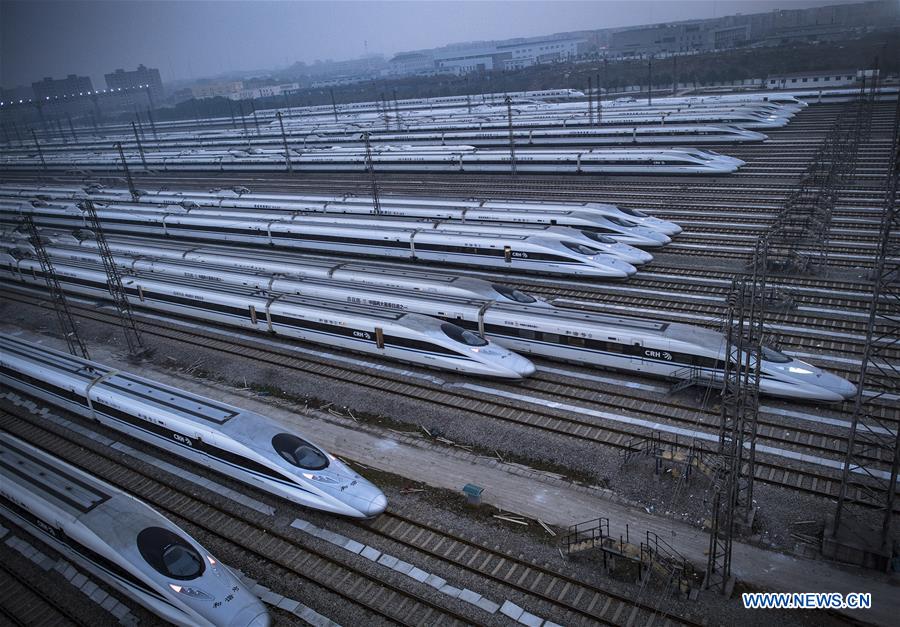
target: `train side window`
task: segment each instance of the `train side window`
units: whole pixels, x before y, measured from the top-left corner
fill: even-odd
[[[577,346],[581,347],[585,346],[585,340],[580,337],[571,336],[567,336],[567,341],[570,346]]]
[[[519,336],[525,339],[535,339],[536,335],[534,331],[526,329],[519,329]]]
[[[558,334],[548,333],[542,333],[542,339],[546,342],[557,344],[560,343],[560,337]]]

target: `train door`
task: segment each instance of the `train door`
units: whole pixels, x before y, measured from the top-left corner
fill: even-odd
[[[643,340],[632,338],[630,342],[630,359],[633,369],[637,371],[641,371],[645,370],[647,365],[645,359]]]
[[[384,349],[385,347],[383,328],[377,327],[376,326],[375,331],[376,345],[378,349]]]

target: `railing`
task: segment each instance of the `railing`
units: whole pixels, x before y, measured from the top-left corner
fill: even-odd
[[[641,555],[642,571],[645,577],[655,571],[661,573],[665,579],[665,584],[674,586],[683,593],[687,593],[698,585],[702,579],[701,574],[690,561],[654,532],[647,531],[645,540],[641,546]],[[658,567],[654,570],[654,564]]]

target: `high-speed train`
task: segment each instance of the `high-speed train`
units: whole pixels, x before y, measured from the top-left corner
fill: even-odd
[[[235,479],[306,507],[353,518],[370,518],[381,514],[387,506],[382,491],[296,430],[286,428],[261,415],[144,378],[5,335],[0,335],[0,380],[10,387],[41,398]],[[278,443],[293,442],[293,448],[286,449]]]
[[[420,315],[365,305],[348,305],[328,299],[298,296],[194,279],[165,280],[152,274],[133,273],[122,281],[132,306],[313,343],[461,374],[519,380],[534,374],[534,366],[531,362],[456,325]],[[106,300],[109,295],[105,272],[94,264],[71,261],[53,266],[58,280],[64,291]],[[8,282],[45,287],[45,274],[37,261],[0,254],[0,277]]]
[[[378,287],[395,288],[428,294],[506,302],[548,307],[548,303],[528,293],[511,286],[470,277],[431,272],[417,269],[403,269],[388,265],[370,262],[365,264],[333,262],[312,257],[269,251],[244,251],[240,254],[232,248],[221,246],[192,246],[184,243],[156,242],[140,238],[120,237],[107,237],[107,244],[116,259],[147,258],[157,260],[171,260],[188,261],[198,266],[212,265],[255,272],[265,272],[291,278],[306,278],[329,279]],[[41,236],[48,240],[44,247],[51,256],[78,261],[93,261],[99,253],[96,240],[89,238],[80,240],[70,235],[48,235],[42,231]],[[0,239],[0,250],[17,257],[28,256],[36,258],[33,247],[24,237]],[[124,268],[131,265],[123,261]]]
[[[595,127],[556,129],[537,128],[513,130],[516,147],[618,146],[625,145],[669,145],[759,142],[767,139],[766,135],[755,131],[721,124],[694,125],[671,124],[655,126],[642,125],[614,127]],[[278,133],[268,132],[262,135],[245,135],[241,133],[225,131],[166,135],[141,141],[143,150],[170,149],[225,148],[281,148],[285,140],[293,147],[352,146],[365,140],[358,130],[339,133],[306,132],[295,130],[285,137]],[[505,147],[509,146],[509,132],[499,129],[466,129],[463,125],[459,130],[427,131],[371,131],[369,141],[397,145],[468,145],[480,148]],[[108,146],[110,140],[96,140],[89,138],[73,142],[48,142],[41,145],[44,153],[103,150]],[[137,141],[133,138],[122,137],[120,143],[127,149],[137,149]],[[10,153],[34,151],[33,145],[7,148]]]
[[[190,262],[133,259],[118,262],[138,275],[160,276],[171,282],[201,276],[214,283],[252,287],[269,292],[286,293],[327,299],[352,305],[365,304],[395,311],[408,311],[440,318],[521,353],[587,365],[639,372],[678,379],[686,370],[706,381],[720,382],[725,348],[723,334],[691,326],[556,308],[544,308],[478,299],[464,299],[328,280],[306,279],[299,281],[267,273],[251,273],[227,267],[206,265],[199,268]],[[849,382],[809,364],[792,359],[767,347],[762,355],[760,390],[770,395],[811,400],[840,401],[856,392]],[[87,260],[100,270],[102,261],[96,253]]]
[[[274,149],[218,149],[145,151],[143,155],[133,150],[125,152],[125,159],[136,168],[138,164],[158,172],[209,171],[240,172],[367,172],[370,164],[381,172],[443,172],[510,173],[513,165],[510,150],[480,149],[466,145],[421,147],[380,145],[373,148],[369,157],[364,149],[341,147],[300,151],[293,149],[288,162],[283,151]],[[620,174],[671,174],[680,175],[703,174],[715,175],[732,173],[745,163],[741,160],[707,150],[674,148],[618,150],[605,148],[582,150],[523,149],[515,153],[515,169],[517,173]],[[60,152],[41,156],[37,153],[0,155],[0,167],[10,170],[120,171],[121,159],[114,149],[99,152]]]
[[[141,501],[22,440],[0,430],[0,513],[120,593],[145,607],[168,623],[188,627],[267,627],[271,622],[261,601],[249,591],[232,571],[183,530]],[[41,389],[40,396],[72,393],[43,380],[35,380],[29,387]],[[0,380],[18,375],[0,372]]]
[[[614,239],[620,234],[628,235],[634,227],[642,227],[671,236],[681,232],[681,227],[675,223],[654,217],[638,210],[597,202],[554,202],[538,201],[455,199],[402,196],[384,196],[379,199],[380,215],[467,221],[494,221],[568,226],[609,236]],[[351,194],[337,195],[300,195],[265,193],[252,193],[245,188],[202,190],[138,190],[137,202],[142,204],[179,205],[187,209],[198,207],[227,207],[268,210],[375,215],[372,197]],[[77,187],[0,185],[0,197],[50,201],[91,199],[109,202],[135,202],[128,190],[97,186]]]
[[[379,229],[383,228],[468,234],[499,237],[508,236],[541,237],[587,246],[602,254],[623,260],[631,265],[639,265],[652,261],[652,254],[635,247],[659,247],[672,241],[663,233],[616,218],[594,218],[574,212],[557,215],[569,222],[583,222],[585,227],[527,223],[520,214],[508,213],[499,216],[510,217],[511,221],[481,220],[477,218],[490,216],[490,212],[473,212],[473,219],[469,221],[447,220],[428,218],[406,218],[395,215],[376,215],[368,211],[364,213],[281,212],[259,209],[220,208],[166,206],[126,203],[109,203],[102,207],[106,211],[127,212],[132,211],[155,212],[162,214],[195,216],[226,220],[240,219],[267,222],[285,222],[304,226],[321,225]],[[62,208],[68,205],[53,203],[53,208]]]
[[[443,263],[519,272],[534,272],[591,278],[627,278],[637,271],[633,265],[586,245],[549,237],[510,235],[484,236],[478,234],[381,227],[377,230],[336,225],[304,224],[280,221],[271,222],[140,212],[120,212],[97,209],[105,232],[128,235],[152,236],[313,251]],[[24,214],[30,215],[37,226],[69,230],[90,228],[85,215],[79,210],[42,207],[20,202],[0,202],[0,221],[15,228]]]

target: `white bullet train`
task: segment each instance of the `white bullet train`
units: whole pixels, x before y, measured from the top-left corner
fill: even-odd
[[[169,623],[187,627],[268,627],[270,619],[262,602],[246,588],[231,570],[179,527],[141,501],[22,440],[0,430],[0,513],[104,583]]]
[[[460,221],[425,218],[419,219],[388,215],[375,215],[369,212],[356,214],[324,214],[320,212],[273,212],[269,210],[228,208],[183,208],[179,206],[160,207],[155,205],[124,203],[110,203],[101,206],[105,211],[128,212],[132,211],[155,212],[162,214],[195,216],[220,220],[250,220],[262,222],[281,222],[306,226],[346,226],[351,228],[400,229],[446,233],[464,233],[479,236],[494,236],[540,237],[584,245],[633,265],[640,265],[652,261],[653,255],[637,247],[657,247],[669,243],[671,239],[660,232],[631,224],[617,218],[593,218],[585,216],[557,214],[571,222],[583,222],[588,225],[583,228],[549,224],[537,224],[520,221]],[[63,209],[67,204],[53,203],[47,206]],[[519,217],[513,213],[503,215]]]
[[[386,507],[386,498],[380,489],[353,471],[344,463],[308,440],[298,431],[286,428],[261,415],[61,352],[0,334],[0,379],[6,386],[40,398],[235,479],[302,506],[357,519],[366,519],[380,515]]]
[[[197,217],[159,213],[106,211],[101,208],[96,211],[106,233],[148,236],[272,247],[286,249],[423,261],[517,272],[533,272],[591,278],[627,278],[637,271],[633,265],[586,245],[551,237],[502,235],[488,236],[466,233],[380,227],[377,231],[370,228],[356,228],[340,225],[324,225]],[[0,223],[16,227],[23,215],[30,215],[37,226],[69,230],[89,228],[86,216],[78,209],[58,209],[14,201],[0,203]]]
[[[531,362],[456,325],[424,316],[394,310],[361,305],[353,306],[321,298],[297,296],[194,279],[165,280],[152,274],[134,273],[124,279],[123,283],[132,306],[284,337],[461,374],[517,380],[530,376],[535,370]],[[65,291],[101,299],[110,298],[105,271],[93,264],[72,261],[55,264],[54,269],[61,286]],[[37,260],[16,259],[2,253],[0,257],[0,278],[8,282],[46,288],[44,273]]]
[[[724,124],[691,125],[687,124],[665,124],[657,126],[646,125],[552,129],[513,129],[515,145],[522,148],[539,147],[662,145],[671,145],[758,142],[768,139],[765,134]],[[210,131],[166,134],[141,140],[143,150],[217,148],[282,148],[285,139],[291,147],[303,149],[323,146],[354,146],[365,140],[359,131],[349,129],[345,132],[293,131],[284,137],[276,129],[260,135],[248,135],[235,131]],[[441,146],[466,145],[482,148],[504,148],[509,146],[509,132],[501,129],[467,129],[465,124],[458,128],[449,130],[401,131],[371,130],[370,141],[379,144]],[[112,139],[130,150],[138,149],[134,137],[123,136],[103,140],[84,138],[74,141],[46,141],[41,145],[45,154],[56,152],[88,152],[106,149]],[[14,155],[34,151],[33,145],[7,146],[7,152]]]
[[[620,235],[635,241],[636,236],[646,237],[650,246],[655,241],[667,243],[664,239],[634,228],[641,227],[670,236],[677,235],[682,229],[675,223],[650,216],[640,211],[603,203],[457,199],[396,196],[384,196],[379,199],[381,215],[388,216],[481,222],[512,222],[568,226],[618,239]],[[139,190],[137,203],[156,205],[179,205],[186,209],[205,207],[272,210],[290,212],[344,213],[362,215],[375,215],[372,197],[352,195],[298,195],[263,193],[252,193],[246,188],[203,190]],[[88,198],[98,201],[134,203],[129,190],[117,188],[108,189],[101,186],[76,187],[0,185],[0,197],[45,200],[78,200]]]
[[[516,152],[514,169],[521,174],[631,174],[717,175],[733,173],[744,164],[742,160],[699,149],[635,149],[619,150],[603,148],[583,150],[524,149]],[[125,159],[135,167],[146,167],[158,172],[366,172],[370,161],[363,148],[334,147],[291,152],[289,166],[282,149],[234,149],[166,150],[145,151],[144,156],[133,150],[125,152]],[[378,145],[371,150],[371,163],[380,172],[424,173],[433,172],[510,173],[512,168],[510,150],[480,149],[467,145],[422,147]],[[12,171],[58,170],[67,171],[121,171],[121,159],[116,151],[111,148],[101,152],[58,152],[41,156],[37,153],[0,155],[0,167]]]
[[[697,377],[707,382],[720,383],[725,347],[723,334],[696,327],[556,308],[536,308],[531,306],[419,293],[330,280],[306,279],[299,281],[268,273],[251,273],[221,266],[197,266],[190,262],[133,259],[119,259],[120,264],[136,275],[163,277],[167,281],[189,280],[199,276],[214,283],[251,287],[265,291],[328,299],[353,305],[364,304],[388,310],[413,312],[443,319],[518,352],[587,365],[639,372],[671,378]],[[809,364],[792,359],[767,347],[763,354],[761,390],[765,394],[810,400],[839,401],[855,393],[855,387],[847,381]],[[102,260],[94,253],[86,260],[100,271]]]
[[[116,259],[121,260],[123,267],[128,267],[132,258],[187,261],[197,266],[213,265],[239,270],[276,274],[290,278],[307,278],[330,279],[378,287],[395,288],[421,293],[550,307],[548,303],[528,293],[511,286],[470,277],[431,272],[417,269],[404,269],[389,265],[370,262],[365,264],[333,262],[301,255],[266,251],[245,251],[241,254],[227,246],[193,246],[183,243],[155,242],[141,238],[119,237],[107,237],[107,244]],[[46,238],[45,248],[51,256],[77,261],[96,261],[98,253],[97,243],[92,237],[80,240],[68,234],[47,235],[43,230],[40,235]],[[25,256],[36,258],[34,250],[24,235],[11,232],[0,238],[0,249],[17,258]]]

